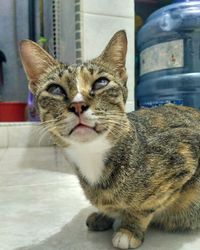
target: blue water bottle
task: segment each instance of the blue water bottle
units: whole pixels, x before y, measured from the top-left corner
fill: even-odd
[[[139,30],[137,38],[137,46],[140,56],[140,70],[139,81],[136,88],[136,98],[138,107],[152,107],[162,105],[166,103],[173,103],[179,105],[183,105],[200,108],[200,1],[182,0],[174,0],[173,3],[154,12],[147,20],[143,27]]]

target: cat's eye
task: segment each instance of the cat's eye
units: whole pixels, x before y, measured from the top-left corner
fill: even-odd
[[[54,95],[65,96],[66,96],[66,93],[62,87],[57,84],[52,84],[48,86],[47,91],[48,92]]]
[[[98,90],[108,85],[109,81],[106,77],[101,77],[97,79],[93,84],[92,89],[93,91]]]

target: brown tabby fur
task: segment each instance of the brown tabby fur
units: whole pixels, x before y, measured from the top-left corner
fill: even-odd
[[[126,114],[124,110],[127,96],[125,64],[126,48],[127,44],[125,31],[119,31],[113,37],[105,49],[99,57],[79,65],[67,65],[59,63],[34,43],[28,40],[22,41],[20,48],[22,61],[29,80],[29,86],[35,96],[41,120],[46,128],[50,131],[56,143],[60,146],[66,148],[70,146],[68,125],[62,121],[72,115],[68,108],[73,98],[77,93],[76,81],[80,82],[80,87],[84,100],[99,120],[96,129],[99,135],[106,133],[106,137],[112,146],[104,156],[104,168],[98,183],[91,184],[81,173],[77,167],[76,172],[86,196],[100,212],[91,215],[87,220],[87,226],[94,231],[105,230],[113,226],[114,220],[118,221],[115,227],[116,232],[113,238],[113,246],[126,249],[139,247],[143,240],[145,231],[150,224],[154,224],[166,230],[175,231],[180,231],[200,228],[200,166],[199,162],[200,152],[200,112],[192,108],[180,106],[171,105],[150,109],[144,109]],[[46,90],[50,83],[57,83],[66,91],[67,97],[49,94]],[[91,89],[92,85],[96,79],[103,76],[109,78],[109,84],[93,93]]]

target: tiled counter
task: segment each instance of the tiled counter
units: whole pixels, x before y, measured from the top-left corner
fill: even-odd
[[[0,152],[0,250],[95,250],[114,250],[111,243],[112,231],[103,232],[99,233],[89,232],[85,225],[85,221],[88,215],[94,210],[84,196],[77,179],[63,157],[59,149],[53,146],[46,147],[36,146],[34,136],[32,141],[30,135],[33,128],[27,125],[22,124],[17,126],[13,124],[12,126],[6,128],[9,136],[14,134],[18,131],[17,139],[28,143],[27,145],[35,145],[34,147],[19,147],[19,143],[14,148],[14,140],[12,146],[1,147]],[[183,234],[162,232],[150,229],[147,233],[144,244],[140,249],[143,250],[200,250],[200,232],[187,233]],[[0,126],[1,139],[4,133],[1,131],[3,127]]]

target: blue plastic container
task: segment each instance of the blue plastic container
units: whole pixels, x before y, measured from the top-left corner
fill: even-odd
[[[166,103],[174,103],[179,105],[183,105],[200,108],[200,1],[181,1],[177,0],[172,4],[160,9],[152,14],[138,33],[137,44],[140,55],[140,70],[139,83],[136,89],[136,98],[138,107],[151,107],[165,104]]]

